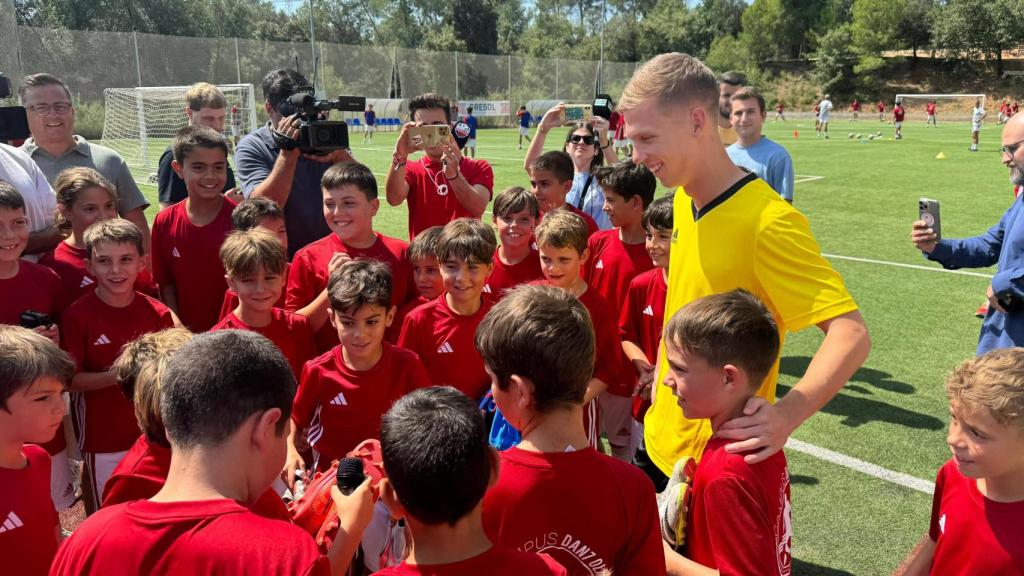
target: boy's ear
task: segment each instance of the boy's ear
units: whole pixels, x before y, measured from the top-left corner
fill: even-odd
[[[529,408],[534,402],[534,383],[528,378],[513,374],[509,379],[509,391],[513,393],[513,397],[517,406],[521,409]]]
[[[335,310],[328,305],[327,310],[329,322],[334,329],[337,330],[337,323],[336,314]]]
[[[380,202],[379,198],[375,198],[370,200],[371,218],[376,216],[380,206]]]
[[[91,255],[85,259],[86,268],[89,274],[94,277],[96,276]]]
[[[397,312],[397,307],[393,305],[386,311],[385,324],[385,328],[390,327],[394,320],[395,316]]]
[[[589,256],[589,247],[584,249],[580,256],[580,258],[581,264],[586,262],[588,260]]]
[[[379,481],[377,488],[380,497],[390,512],[392,519],[403,519],[407,514],[399,499],[394,487],[386,476]]]
[[[564,193],[567,194],[571,191],[573,184],[573,179],[571,179],[561,183],[563,190]]]
[[[741,369],[735,365],[731,364],[727,364],[722,368],[724,376],[724,382],[726,386],[738,387],[740,389],[745,391],[748,389],[749,383],[746,373]]]
[[[182,174],[182,166],[176,161],[178,160],[172,160],[172,161],[171,165],[173,170],[178,177],[183,179]]]
[[[272,408],[263,412],[253,415],[254,421],[251,436],[251,444],[258,453],[268,453],[275,448],[274,444],[279,442],[286,437],[288,427],[286,425],[284,434],[278,433],[277,426],[282,417],[282,412],[280,408]]]
[[[193,111],[190,107],[186,105],[184,109],[184,111],[188,119],[188,123],[191,124],[193,115]]]
[[[225,274],[224,277],[228,286],[230,290],[234,291],[237,295],[237,289],[234,280],[231,275]]]

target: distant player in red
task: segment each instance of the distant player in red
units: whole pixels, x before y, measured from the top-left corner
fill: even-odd
[[[176,318],[164,304],[135,290],[134,284],[143,264],[142,234],[134,224],[121,218],[97,222],[87,230],[85,236],[89,272],[96,280],[96,288],[69,307],[61,318],[62,346],[76,361],[76,373],[71,382],[78,437],[95,501],[86,503],[89,511],[97,509],[107,478],[139,435],[131,402],[116,385],[116,376],[111,367],[125,345],[141,335],[175,326]]]
[[[0,554],[3,558],[5,573],[32,576],[46,575],[61,538],[59,521],[50,492],[50,460],[45,450],[34,444],[48,442],[61,428],[61,422],[67,410],[62,396],[66,383],[73,373],[73,361],[52,342],[43,336],[17,326],[0,325],[0,370],[5,376],[0,382],[0,508],[4,515],[0,537]]]
[[[593,217],[574,206],[566,202],[566,196],[572,188],[574,176],[574,167],[572,159],[568,154],[562,151],[548,151],[538,157],[531,166],[529,172],[530,176],[531,190],[538,202],[541,218],[549,211],[560,208],[564,208],[578,215],[584,219],[590,235],[600,230]]]
[[[672,547],[685,540],[682,556],[666,548],[666,559],[671,573],[696,573],[694,563],[727,574],[757,574],[790,575],[792,564],[792,529],[789,478],[785,455],[781,450],[757,465],[745,462],[745,453],[726,453],[727,439],[711,438],[692,476],[688,506],[678,505],[680,492],[688,488],[682,480],[689,473],[688,458],[677,461],[664,498],[669,504],[659,509],[666,540]],[[781,346],[777,327],[771,313],[756,297],[740,289],[696,299],[675,313],[665,326],[664,348],[669,368],[664,383],[675,395],[687,418],[707,418],[713,430],[740,414],[772,368]],[[685,514],[685,534],[676,533],[681,514]]]
[[[172,356],[160,378],[163,423],[171,449],[171,462],[165,485],[151,498],[105,508],[84,521],[61,546],[50,573],[113,576],[143,573],[154,576],[189,574],[248,575],[256,571],[269,574],[344,574],[373,510],[369,480],[347,497],[333,486],[331,495],[340,518],[340,528],[328,555],[322,556],[310,535],[297,526],[259,516],[247,508],[280,475],[295,384],[289,365],[274,345],[252,332],[231,330],[199,334]]]
[[[177,132],[172,145],[174,157],[172,168],[186,184],[188,195],[186,199],[158,213],[153,223],[152,240],[154,277],[160,288],[161,300],[176,312],[185,326],[195,332],[207,331],[216,324],[224,293],[227,288],[224,269],[218,256],[220,245],[231,230],[231,214],[236,204],[222,194],[227,176],[227,142],[220,134],[205,126],[189,126]]]
[[[877,108],[880,122],[884,122],[885,104],[883,100],[879,100],[877,104]]]
[[[100,174],[91,168],[75,167],[62,171],[55,182],[54,189],[57,199],[61,222],[70,228],[71,234],[52,251],[40,257],[39,263],[51,268],[61,277],[65,299],[69,304],[95,288],[95,279],[88,274],[86,263],[86,252],[83,237],[85,230],[95,222],[117,217],[118,197],[112,185]],[[158,296],[156,288],[148,271],[141,270],[136,286],[137,290],[152,296]]]
[[[436,255],[436,243],[444,227],[438,226],[433,226],[419,233],[409,245],[408,254],[408,260],[412,268],[413,283],[419,295],[397,308],[394,320],[388,328],[385,334],[385,341],[393,343],[398,341],[405,318],[412,311],[422,305],[437,299],[444,292],[444,286],[439,264]]]
[[[417,354],[384,342],[384,333],[396,313],[391,301],[391,278],[387,265],[371,260],[358,260],[345,263],[332,273],[329,286],[331,323],[336,329],[341,344],[306,364],[294,402],[286,476],[293,481],[296,470],[304,467],[296,442],[297,431],[308,429],[308,441],[314,452],[314,466],[320,470],[328,469],[333,461],[343,457],[365,439],[379,437],[380,418],[393,402],[412,390],[430,386],[430,379]]]
[[[388,475],[381,483],[382,498],[394,517],[405,519],[412,540],[409,555],[402,564],[375,573],[384,576],[418,576],[428,574],[435,576],[489,575],[493,576],[568,575],[566,569],[547,555],[515,550],[510,546],[493,543],[484,532],[481,519],[481,510],[485,493],[497,475],[498,455],[488,446],[482,415],[473,402],[452,388],[434,387],[411,393],[398,401],[383,417],[381,441],[384,467]]]
[[[494,306],[479,330],[476,342],[491,375],[494,400],[509,424],[522,433],[522,443],[502,452],[497,482],[484,499],[483,524],[490,541],[526,552],[544,552],[566,567],[571,576],[611,573],[620,576],[657,576],[665,574],[665,556],[659,531],[654,491],[651,482],[638,468],[595,451],[583,430],[583,401],[594,370],[595,340],[586,308],[568,292],[532,284],[516,288]]]
[[[494,183],[493,169],[487,161],[464,157],[452,136],[446,145],[424,148],[414,146],[409,139],[409,129],[417,125],[449,125],[458,115],[452,113],[450,101],[435,93],[427,93],[412,98],[408,103],[410,121],[403,126],[396,142],[391,164],[385,183],[387,202],[393,206],[408,202],[408,227],[410,239],[431,226],[443,226],[454,219],[462,217],[481,218],[491,198]],[[407,157],[421,150],[425,153],[419,161],[409,162]],[[466,148],[476,146],[471,141]]]
[[[902,105],[902,100],[897,100],[893,109],[893,123],[895,131],[894,139],[898,140],[902,138],[902,125],[905,115],[905,111]]]
[[[852,114],[852,121],[855,122],[858,120],[859,113],[861,109],[861,104],[857,98],[854,98],[853,102],[852,102],[850,107]]]
[[[101,508],[132,501],[148,499],[158,493],[166,481],[171,463],[171,448],[167,439],[160,413],[160,376],[175,351],[191,340],[193,334],[182,328],[172,328],[142,336],[127,345],[113,367],[119,386],[126,397],[132,398],[138,425],[142,434],[114,470],[105,484]],[[263,517],[290,521],[291,517],[283,501],[271,487],[249,507],[253,512]]]
[[[354,162],[334,164],[323,176],[321,185],[325,220],[333,233],[302,248],[294,256],[287,289],[286,308],[306,317],[314,331],[318,352],[325,352],[338,344],[337,333],[328,321],[329,306],[327,288],[329,274],[341,264],[352,259],[374,259],[389,265],[392,276],[392,305],[401,307],[410,297],[412,276],[407,257],[408,243],[374,231],[373,220],[379,208],[377,181],[368,167]]]
[[[232,228],[237,231],[243,231],[259,228],[265,229],[275,235],[287,253],[288,243],[286,224],[283,211],[279,205],[269,198],[259,197],[252,197],[238,204],[232,212]],[[239,305],[237,294],[229,287],[225,293],[219,318],[222,319]],[[285,308],[286,295],[283,289],[280,296],[274,305],[278,308]],[[286,261],[283,275],[286,287],[291,264]]]
[[[297,379],[301,373],[304,364],[316,355],[312,332],[305,317],[275,306],[284,288],[284,273],[286,265],[286,249],[273,234],[261,228],[255,228],[250,230],[232,232],[221,246],[220,254],[227,276],[229,287],[238,297],[240,304],[210,330],[233,329],[250,330],[259,333],[274,342],[289,361]]]
[[[493,229],[478,220],[460,217],[446,225],[437,241],[436,252],[444,285],[444,293],[436,299],[415,309],[406,317],[398,345],[419,355],[434,385],[450,385],[475,400],[479,400],[485,394],[489,380],[484,368],[482,359],[473,344],[477,328],[494,301],[483,291],[492,269],[492,258],[497,245]]]
[[[588,244],[589,255],[584,268],[583,276],[587,284],[607,302],[616,322],[625,303],[630,283],[636,276],[652,268],[653,264],[645,246],[644,211],[653,200],[657,185],[654,175],[644,165],[636,165],[629,159],[595,169],[594,176],[605,192],[604,212],[609,216],[613,228],[591,235]],[[630,461],[639,441],[632,418],[632,397],[636,382],[634,371],[622,358],[619,373],[599,399],[602,429],[610,444],[613,456],[625,461]]]
[[[1019,110],[1019,105],[1018,101],[1014,100],[1010,110],[1009,118],[1017,114]]]
[[[539,255],[534,242],[533,233],[540,216],[539,205],[533,194],[521,187],[513,186],[502,191],[495,199],[493,207],[493,222],[497,229],[500,242],[493,259],[493,269],[485,287],[485,292],[490,294],[495,298],[500,298],[505,291],[518,285],[542,279]]]
[[[968,360],[956,368],[946,381],[946,392],[950,405],[950,422],[947,441],[953,456],[938,472],[934,493],[930,526],[926,536],[897,573],[906,576],[964,576],[980,574],[1017,575],[1024,566],[1024,533],[1020,528],[1024,522],[1024,417],[1019,408],[1024,402],[1024,350],[1016,347],[991,351],[982,356]]]
[[[583,270],[589,256],[585,223],[579,216],[564,210],[556,210],[549,213],[537,228],[536,236],[545,283],[563,290],[580,300],[589,313],[597,340],[597,357],[594,370],[584,398],[586,434],[596,448],[600,430],[597,404],[596,399],[622,376],[624,362],[617,327],[618,314],[596,289],[588,284],[583,275]]]
[[[1010,111],[1010,106],[1008,100],[1004,98],[1000,104],[998,111],[997,124],[1005,124],[1009,117]]]
[[[926,108],[926,127],[930,126],[935,127],[937,126],[936,121],[936,100],[932,100],[927,103]]]
[[[784,114],[785,108],[784,102],[780,100],[777,103],[775,109],[776,114],[772,122],[776,122],[780,121],[785,122],[785,118]]]

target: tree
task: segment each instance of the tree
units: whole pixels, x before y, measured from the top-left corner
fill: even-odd
[[[973,59],[984,57],[996,60],[996,73],[1001,77],[1003,70],[1002,51],[1019,43],[1024,39],[1024,0],[948,0],[943,7],[937,9],[932,32],[933,43],[935,47],[946,51],[947,55]]]
[[[931,40],[931,30],[932,14],[936,7],[935,0],[907,0],[907,9],[897,28],[897,36],[903,39],[904,45],[909,45],[912,51],[911,63],[916,65],[918,49],[928,45]]]
[[[850,25],[846,24],[833,29],[820,38],[818,42],[817,60],[814,67],[813,78],[824,93],[840,94],[846,93],[852,89],[853,67],[855,56],[851,48],[853,34]]]

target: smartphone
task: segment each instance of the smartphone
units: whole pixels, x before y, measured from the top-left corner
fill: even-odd
[[[0,107],[0,141],[21,140],[28,138],[30,135],[25,108],[20,106],[12,106],[8,107]]]
[[[450,126],[435,124],[410,127],[408,135],[408,141],[411,146],[419,148],[427,148],[448,145],[450,142]]]
[[[563,118],[564,122],[588,122],[593,115],[593,107],[589,104],[584,105],[567,105],[564,107]]]
[[[925,222],[927,226],[933,230],[936,235],[936,240],[941,240],[940,203],[936,200],[925,198],[919,198],[919,219]]]

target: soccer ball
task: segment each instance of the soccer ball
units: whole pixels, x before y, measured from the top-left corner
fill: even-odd
[[[848,136],[849,139],[852,139],[856,136],[852,133],[849,133]]]
[[[859,140],[862,139],[862,134],[858,133],[855,137]]]
[[[868,137],[869,140],[873,140],[877,137],[873,134],[872,134]]]
[[[877,138],[882,137],[882,133],[883,132],[879,131],[875,133],[875,137]]]

